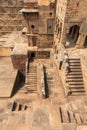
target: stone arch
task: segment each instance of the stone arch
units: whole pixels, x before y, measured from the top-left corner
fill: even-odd
[[[69,30],[67,37],[70,44],[71,45],[72,43],[72,46],[75,46],[79,36],[79,32],[80,28],[78,25],[74,25],[70,27]]]
[[[73,25],[75,26],[70,27],[69,32],[69,34],[72,39],[72,41],[73,39],[75,43],[76,42],[78,38],[79,34],[79,29],[81,28],[77,25]]]

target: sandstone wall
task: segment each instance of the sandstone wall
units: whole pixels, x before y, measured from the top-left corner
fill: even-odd
[[[1,0],[0,3],[0,33],[4,33],[2,34],[14,31],[21,31],[23,28],[24,26],[25,28],[26,24],[22,15],[23,14],[20,14],[18,13],[21,8],[22,10],[23,6],[23,1],[15,0],[8,0],[10,1],[5,0]]]
[[[41,1],[39,1],[38,2],[38,8],[37,6],[36,10],[34,10],[33,6],[32,8],[32,12],[33,11],[37,11],[37,13],[34,12],[24,13],[24,17],[25,17],[28,28],[28,32],[29,46],[37,46],[39,48],[52,48],[53,42],[54,27],[55,15],[55,3],[52,2],[54,1],[42,1],[42,5],[41,3],[40,5],[39,2],[41,2]]]
[[[56,22],[55,27],[55,41],[59,41],[58,42],[63,44],[66,45],[67,39],[70,40],[73,40],[73,42],[72,43],[79,46],[79,48],[84,46],[85,38],[86,37],[87,33],[87,28],[86,30],[87,22],[87,0],[57,0],[56,5],[56,19],[55,24]],[[68,34],[69,36],[71,32],[72,30],[72,33],[71,35],[68,39]],[[70,44],[71,44],[70,41],[67,43]],[[75,37],[72,39],[70,37]],[[85,30],[82,28],[85,27]],[[85,36],[83,36],[84,34]]]

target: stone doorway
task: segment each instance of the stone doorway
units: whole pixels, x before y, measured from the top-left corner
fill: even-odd
[[[28,59],[30,62],[34,61],[35,57],[36,57],[36,53],[34,52],[28,52]]]
[[[70,27],[69,32],[67,35],[67,40],[69,44],[69,47],[74,47],[75,46],[79,36],[79,31],[80,27],[77,25],[73,25],[75,26]]]
[[[31,56],[30,54],[31,57],[30,58],[32,62],[35,58],[35,52],[31,52]]]

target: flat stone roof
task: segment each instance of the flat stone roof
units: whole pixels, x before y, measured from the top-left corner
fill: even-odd
[[[29,45],[28,50],[29,51],[37,51],[38,49],[39,48],[35,46],[35,47],[30,46],[32,47],[30,47]]]
[[[13,69],[13,64],[12,66],[11,58],[9,57],[0,57],[0,97],[10,97],[11,96],[15,81],[18,71]]]
[[[27,55],[28,47],[28,45],[26,44],[19,44],[15,45],[15,46],[13,50],[12,55]]]

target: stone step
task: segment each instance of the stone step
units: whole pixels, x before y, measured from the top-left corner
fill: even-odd
[[[52,83],[54,82],[50,80],[46,80],[49,82],[47,83]]]
[[[68,75],[82,75],[82,72],[69,72]]]
[[[27,75],[36,75],[36,71],[35,73],[27,73]]]
[[[69,118],[69,122],[71,123],[75,123],[75,118],[74,120],[73,112],[68,110],[67,110]]]
[[[37,77],[32,77],[34,78],[30,77],[26,77],[26,81],[30,81],[31,82],[32,80],[32,83],[36,81],[37,81]]]
[[[38,75],[35,73],[31,74],[30,72],[29,74],[26,75],[28,76],[32,76],[33,77]]]
[[[33,66],[29,66],[29,69],[37,69],[37,67],[35,66],[31,67]]]
[[[29,87],[35,87],[33,86],[37,87],[37,84],[31,84],[27,83],[26,85]]]
[[[81,69],[81,66],[71,66],[70,64],[69,68],[72,69]]]
[[[27,90],[35,90],[36,92],[37,88],[35,87],[28,87]]]
[[[81,59],[78,57],[79,58],[75,57],[69,57],[69,60],[76,60],[76,61]]]
[[[15,111],[19,111],[19,103],[16,103],[16,106]]]
[[[28,71],[28,74],[36,74],[38,72],[36,71]]]
[[[38,86],[36,85],[31,85],[33,86],[29,85],[26,85],[25,88],[34,87],[34,88]]]
[[[27,106],[25,106],[25,105],[14,102],[12,107],[12,111],[20,111],[25,110]]]
[[[79,78],[76,78],[72,79],[66,79],[66,82],[83,82],[83,79],[81,78],[77,79]]]
[[[27,88],[27,92],[28,90],[31,91],[36,91],[37,89],[38,88],[34,88],[30,87],[32,88]]]
[[[26,78],[26,82],[30,82],[29,81],[33,83],[36,82],[37,82],[37,78],[31,78],[33,79],[29,78]]]
[[[73,96],[85,96],[87,94],[84,92],[74,93],[74,92],[70,95]]]
[[[78,85],[74,86],[69,86],[70,89],[84,89],[84,88],[83,84],[82,86],[80,85],[76,86]]]
[[[32,78],[32,80],[29,76],[29,78],[26,78],[27,83],[29,81],[33,83],[34,81],[35,83],[37,79],[36,78]]]
[[[37,69],[37,67],[35,66],[29,66],[29,69]]]
[[[70,96],[82,96],[86,94],[85,91],[72,91]]]
[[[80,64],[81,66],[81,62],[79,61],[73,60],[69,60],[68,63],[70,64],[74,63],[72,64]]]
[[[29,81],[37,81],[37,77],[26,77],[26,80]]]
[[[35,83],[33,82],[35,82],[36,84],[37,80],[36,78],[32,79],[27,78],[26,81],[27,82]]]
[[[35,65],[29,65],[29,68],[37,68],[37,66]]]
[[[36,71],[29,71],[28,73],[34,74],[38,72]]]
[[[69,75],[68,74],[67,79],[79,78],[83,78],[83,76],[81,75]]]
[[[31,80],[37,80],[37,75],[36,77],[28,76],[27,75],[26,79]]]
[[[34,88],[38,86],[33,84],[34,85],[27,85],[29,84],[25,85],[25,88],[34,87]]]
[[[26,90],[28,91],[37,91],[37,88],[30,88],[28,89]]]
[[[73,88],[71,89],[70,87],[71,92],[85,92],[85,89],[84,88],[80,89],[82,88]]]
[[[82,72],[82,70],[81,69],[73,68],[69,70],[71,71],[69,72]]]
[[[70,82],[67,84],[72,85],[84,85],[84,83],[82,82]]]
[[[37,75],[26,75],[26,77],[37,78]]]
[[[75,113],[74,115],[75,117],[76,123],[80,125],[81,123],[82,125],[82,121],[79,113]]]
[[[31,85],[37,85],[37,82],[36,81],[32,83],[31,81],[27,81],[26,84]]]
[[[37,86],[30,86],[26,87],[26,91],[28,89],[37,89]]]
[[[32,67],[33,69],[37,68],[37,66],[31,65],[29,65],[30,70]]]
[[[67,109],[63,107],[60,107],[60,113],[61,119],[61,123],[69,123],[68,112],[67,114]]]
[[[81,65],[80,61],[78,64],[78,62],[72,63],[74,62],[69,62],[69,65],[72,66],[81,66]]]
[[[33,74],[28,74],[30,75],[26,75],[26,77],[33,77],[31,78],[36,77],[38,76],[35,74],[31,75]]]
[[[37,90],[35,89],[30,89],[26,91],[26,92],[30,93],[28,92],[33,93],[37,93]]]
[[[35,70],[36,72],[37,68],[35,67],[29,67],[29,70]]]
[[[29,66],[31,67],[35,67],[38,66],[34,63],[31,63],[30,61]]]

